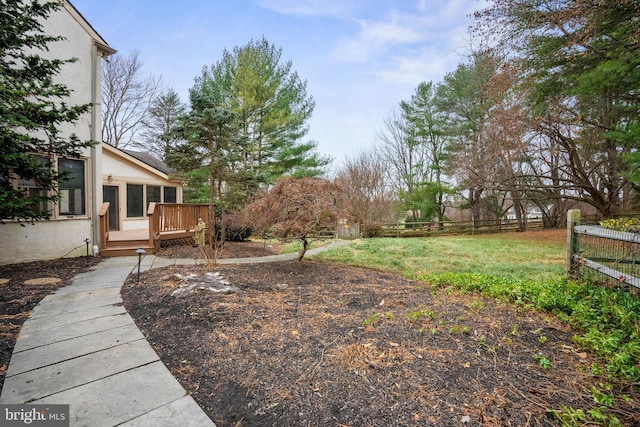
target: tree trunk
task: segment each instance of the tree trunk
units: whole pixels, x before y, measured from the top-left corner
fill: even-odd
[[[225,214],[225,208],[224,201],[222,193],[222,181],[220,178],[217,182],[217,189],[220,211],[220,242],[218,243],[216,235],[216,242],[214,260],[218,258],[222,250],[226,237]]]
[[[215,185],[214,185],[216,176],[215,171],[213,164],[214,164],[215,157],[213,149],[213,143],[209,141],[209,151],[211,154],[211,162],[209,196],[209,203],[208,210],[209,216],[208,220],[209,222],[208,227],[210,231],[209,238],[209,245],[213,258],[214,264],[216,261],[215,251],[216,233],[216,229],[215,222],[216,218],[215,209]]]
[[[305,236],[304,237],[300,239],[303,244],[302,250],[298,251],[298,256],[297,261],[300,262],[301,262],[304,256],[308,249],[309,245],[309,243]]]
[[[518,226],[517,231],[522,232],[526,230],[526,213],[523,208],[520,198],[519,194],[513,196],[513,205],[517,223]],[[525,215],[523,215],[523,211],[524,213]],[[525,217],[523,220],[523,216]]]
[[[442,231],[444,228],[444,223],[443,225],[445,211],[446,207],[444,204],[444,198],[443,189],[440,180],[440,175],[438,172],[437,181],[438,186],[437,201],[438,209],[437,216],[438,226],[438,230]]]
[[[479,222],[481,218],[480,206],[480,199],[482,194],[484,190],[483,188],[473,188],[469,190],[470,194],[470,206],[472,210],[472,219],[474,223]]]

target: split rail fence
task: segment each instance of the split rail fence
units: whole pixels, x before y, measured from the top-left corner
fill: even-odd
[[[613,280],[621,284],[626,284],[640,289],[640,234],[613,230],[593,225],[580,225],[580,210],[570,210],[567,215],[567,269],[570,274],[578,277],[588,271],[602,279],[609,281]]]
[[[518,231],[518,226],[515,221],[497,220],[480,220],[478,221],[445,221],[440,223],[432,222],[392,223],[383,223],[380,237],[424,237],[445,234],[473,234],[498,233]],[[526,226],[526,230],[542,229],[544,225],[542,220],[528,220]]]

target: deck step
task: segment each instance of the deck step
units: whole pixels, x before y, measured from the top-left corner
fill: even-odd
[[[146,254],[151,254],[154,252],[154,248],[145,243],[145,245],[133,246],[128,245],[126,246],[120,246],[108,247],[100,250],[100,255],[104,257],[130,256],[136,256],[138,255],[136,251],[140,248],[144,249]]]
[[[131,239],[133,240],[107,240],[106,245],[107,248],[116,248],[129,247],[136,248],[149,246],[149,239],[141,240]]]

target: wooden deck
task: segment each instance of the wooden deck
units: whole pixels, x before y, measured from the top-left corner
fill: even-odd
[[[190,239],[195,235],[194,230],[199,218],[208,218],[208,204],[178,204],[150,203],[147,213],[149,227],[145,229],[109,231],[109,216],[108,211],[109,203],[105,202],[99,209],[98,214],[100,218],[100,253],[104,256],[123,256],[136,255],[136,250],[142,248],[148,253],[154,253],[164,241],[183,239]]]
[[[149,237],[149,230],[145,229],[110,231],[107,236],[106,247],[101,249],[102,256],[129,256],[137,254],[136,250],[140,248],[144,249],[146,253],[154,253],[157,248],[155,244],[159,245],[163,241],[179,239],[190,239],[195,235],[194,230],[176,231],[167,231],[160,233],[156,240],[154,238],[154,244],[150,244]]]

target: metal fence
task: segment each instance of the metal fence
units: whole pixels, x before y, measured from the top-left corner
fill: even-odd
[[[567,268],[571,275],[578,276],[584,274],[586,270],[604,280],[609,281],[613,280],[621,284],[626,284],[640,289],[640,234],[607,229],[599,226],[585,225],[579,225],[579,211],[571,210],[568,214]]]

